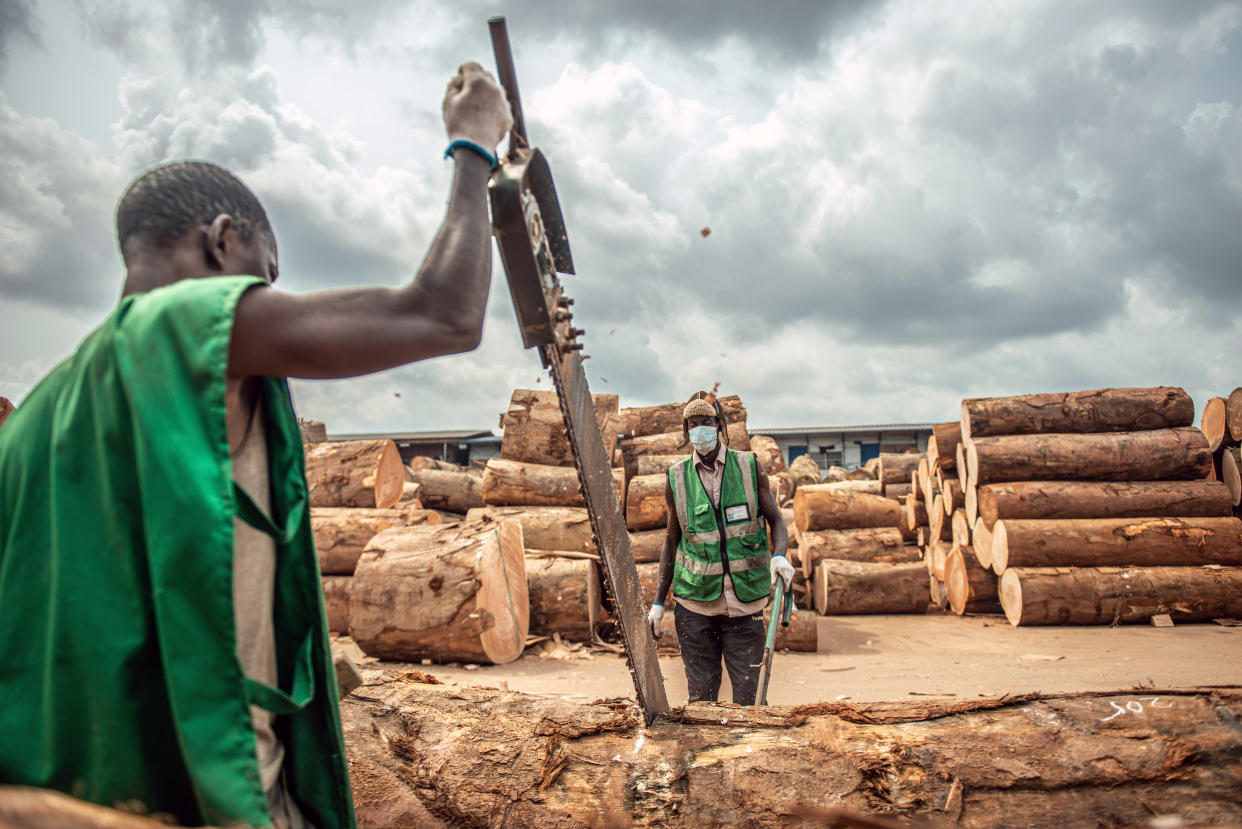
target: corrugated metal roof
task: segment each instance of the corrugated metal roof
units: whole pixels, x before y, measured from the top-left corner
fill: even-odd
[[[398,443],[417,443],[458,442],[481,438],[496,437],[491,430],[481,429],[479,430],[438,430],[414,432],[356,433],[346,434],[332,434],[328,436],[329,441],[390,439]]]
[[[809,434],[832,434],[851,433],[931,431],[935,424],[927,423],[897,423],[890,424],[819,426],[768,428],[748,428],[749,434],[772,436],[785,436]]]

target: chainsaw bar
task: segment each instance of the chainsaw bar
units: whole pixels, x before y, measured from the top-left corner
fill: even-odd
[[[525,347],[538,347],[544,367],[549,369],[556,391],[603,572],[606,589],[622,631],[627,662],[647,724],[669,709],[653,636],[647,627],[644,604],[624,516],[583,365],[581,336],[585,332],[571,325],[573,301],[564,295],[558,273],[575,273],[564,223],[547,160],[527,140],[505,21],[502,17],[489,20],[500,82],[505,90],[515,117],[507,155],[494,172],[488,187],[493,227]]]

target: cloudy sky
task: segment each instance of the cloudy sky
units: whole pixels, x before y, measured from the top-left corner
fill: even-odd
[[[530,135],[553,165],[579,275],[566,279],[585,338],[591,384],[633,406],[675,400],[713,384],[744,397],[752,426],[938,421],[954,418],[962,397],[1128,385],[1184,385],[1199,404],[1242,380],[1242,0],[1097,0],[1082,2],[822,2],[815,0],[577,3],[386,0],[169,0],[0,0],[0,394],[18,400],[110,310],[123,277],[111,226],[115,202],[134,175],[165,160],[202,157],[240,173],[267,205],[280,242],[282,288],[299,293],[332,286],[402,283],[414,272],[441,219],[451,170],[438,111],[444,85],[463,59],[492,64],[485,20],[495,12],[508,15]],[[523,351],[498,260],[484,342],[478,351],[353,380],[293,384],[300,415],[327,421],[330,432],[494,427],[513,387],[548,387],[535,353]]]

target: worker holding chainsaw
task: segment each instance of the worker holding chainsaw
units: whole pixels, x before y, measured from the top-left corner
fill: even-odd
[[[492,272],[487,186],[496,148],[513,121],[504,91],[478,64],[470,63],[449,83],[442,109],[455,169],[445,218],[415,279],[402,288],[354,287],[296,295],[276,290],[276,240],[259,200],[232,173],[205,162],[184,162],[153,169],[134,182],[117,207],[117,233],[127,275],[119,306],[73,355],[36,386],[0,430],[0,767],[0,781],[67,791],[83,799],[168,814],[182,825],[350,827],[355,823],[309,512],[301,439],[285,377],[334,378],[366,374],[417,360],[472,350],[480,340]]]
[[[721,661],[728,671],[735,704],[754,705],[765,646],[764,612],[774,586],[788,591],[795,572],[786,557],[787,531],[763,468],[753,453],[729,449],[724,410],[712,395],[698,391],[683,409],[683,432],[694,453],[668,469],[665,490],[668,518],[666,536],[662,551],[657,593],[647,618],[654,637],[661,638],[664,603],[671,585],[676,602],[675,627],[687,680],[689,701],[716,701],[722,678]]]

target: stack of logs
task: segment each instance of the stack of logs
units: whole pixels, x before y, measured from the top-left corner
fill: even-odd
[[[962,404],[959,441],[951,468],[937,432],[935,452],[929,445],[928,466],[942,472],[955,468],[963,493],[964,527],[952,520],[951,547],[943,568],[946,591],[954,609],[988,606],[995,595],[1013,625],[1134,623],[1167,613],[1175,620],[1196,621],[1242,614],[1242,529],[1229,488],[1218,480],[1210,440],[1193,423],[1194,403],[1180,387],[1106,389],[1073,393],[965,400]],[[1218,405],[1205,407],[1205,422]]]
[[[927,606],[927,581],[917,546],[917,527],[905,507],[910,488],[909,479],[921,456],[917,453],[879,455],[874,480],[866,468],[861,476],[819,483],[799,483],[792,502],[793,528],[797,543],[793,553],[809,586],[814,608],[821,614],[923,613]]]

